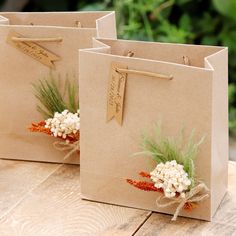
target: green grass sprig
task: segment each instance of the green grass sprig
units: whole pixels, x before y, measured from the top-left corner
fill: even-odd
[[[183,130],[177,138],[167,138],[162,136],[159,124],[156,129],[155,136],[153,137],[146,135],[142,135],[142,141],[141,145],[143,150],[141,153],[142,154],[152,157],[158,164],[162,162],[163,163],[174,160],[179,164],[183,165],[186,172],[191,180],[191,187],[195,186],[195,173],[194,160],[196,157],[199,145],[203,142],[205,137],[202,137],[199,142],[195,143],[194,140],[194,136],[195,130],[192,130],[190,137],[188,138],[188,142],[184,144],[183,139]]]
[[[60,113],[66,109],[75,114],[79,108],[78,89],[77,81],[75,79],[71,80],[67,77],[65,81],[64,86],[61,86],[61,81],[60,76],[56,77],[52,74],[50,74],[49,78],[44,79],[39,81],[38,83],[34,83],[33,86],[34,90],[34,94],[39,103],[37,106],[38,113],[39,111],[45,119],[53,117],[55,112],[59,112]]]

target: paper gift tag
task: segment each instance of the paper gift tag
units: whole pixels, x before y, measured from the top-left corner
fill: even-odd
[[[111,65],[111,69],[108,87],[107,102],[107,121],[109,121],[114,118],[115,118],[120,125],[122,124],[123,118],[124,102],[125,90],[126,86],[127,74],[126,73],[122,73],[117,71],[117,68],[122,69],[127,69],[128,67],[123,64],[122,64],[114,62]]]
[[[38,61],[44,65],[47,66],[52,69],[55,69],[55,65],[54,62],[57,61],[61,60],[61,58],[55,54],[51,52],[47,49],[34,42],[30,41],[23,40],[23,39],[19,41],[17,40],[23,38],[23,36],[16,32],[12,31],[9,32],[7,39],[7,43],[14,47],[20,51]]]

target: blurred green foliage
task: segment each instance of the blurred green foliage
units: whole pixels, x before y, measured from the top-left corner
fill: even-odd
[[[229,47],[229,79],[230,83],[229,90],[229,125],[231,134],[236,134],[236,0],[147,0],[107,0],[102,3],[100,1],[86,6],[87,9],[93,10],[115,9],[117,13],[118,34],[120,38],[144,40],[151,40],[165,42],[212,45],[220,45]]]
[[[84,10],[88,11],[99,10],[115,10],[117,14],[117,18],[118,36],[125,39],[150,40],[166,42],[194,44],[217,45],[221,45],[229,47],[229,79],[230,83],[229,90],[229,112],[230,130],[231,134],[236,133],[236,0],[102,0],[92,0],[88,1],[84,0],[30,0],[23,10],[26,11],[49,11],[72,10]]]

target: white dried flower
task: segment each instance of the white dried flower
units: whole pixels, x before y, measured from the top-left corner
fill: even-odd
[[[172,160],[174,161],[167,161],[166,163],[162,163],[158,164],[154,170],[150,173],[151,177],[151,179],[154,183],[155,187],[160,188],[162,188],[164,192],[164,195],[169,198],[175,197],[177,193],[179,193],[181,198],[185,198],[185,193],[188,189],[191,184],[191,180],[188,178],[188,174],[184,171],[184,167],[176,162],[176,160]]]
[[[52,118],[50,118],[45,121],[46,123],[45,128],[49,128],[52,133],[53,136],[58,137],[56,136],[61,137],[64,139],[66,139],[67,135],[74,134],[75,134],[79,131],[80,127],[80,123],[79,110],[75,113],[72,113],[67,110],[65,110],[61,113],[55,112],[54,117]]]

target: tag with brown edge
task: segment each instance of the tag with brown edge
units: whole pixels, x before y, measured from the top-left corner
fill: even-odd
[[[123,118],[124,104],[125,91],[126,85],[127,75],[126,73],[122,73],[117,71],[117,68],[124,69],[125,69],[129,68],[125,65],[116,62],[112,62],[111,67],[109,82],[108,86],[107,99],[107,121],[109,121],[115,118],[117,122],[121,125],[122,125]]]
[[[55,69],[55,65],[54,62],[57,61],[61,60],[61,58],[43,47],[36,43],[35,42],[15,41],[12,40],[13,37],[23,37],[22,35],[16,32],[12,31],[10,31],[7,38],[7,43],[9,44],[20,51],[24,53],[43,64],[43,65],[47,66],[52,69]]]

